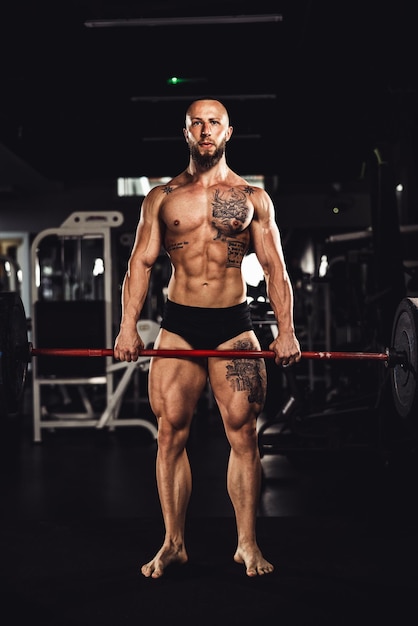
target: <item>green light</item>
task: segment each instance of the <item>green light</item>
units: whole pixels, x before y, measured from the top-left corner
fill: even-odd
[[[175,76],[173,76],[166,80],[169,85],[177,85],[183,82],[185,80]]]

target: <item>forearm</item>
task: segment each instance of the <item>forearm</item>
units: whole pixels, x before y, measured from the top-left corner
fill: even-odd
[[[293,291],[288,274],[285,270],[279,278],[269,274],[266,275],[266,283],[267,295],[276,320],[278,324],[280,333],[289,332],[294,333],[294,321],[293,312],[294,304]]]
[[[121,302],[122,306],[120,328],[135,328],[145,302],[149,286],[151,269],[142,267],[134,270],[129,268],[123,280]]]

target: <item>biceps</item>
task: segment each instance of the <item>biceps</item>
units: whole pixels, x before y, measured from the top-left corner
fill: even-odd
[[[284,260],[283,253],[279,231],[275,225],[273,227],[263,228],[259,228],[255,234],[253,241],[255,252],[265,274],[270,274],[276,269],[281,269],[284,265]]]
[[[159,255],[161,250],[161,235],[158,225],[148,224],[141,222],[138,225],[135,240],[130,259],[130,265],[142,265],[146,267],[151,267],[154,263]]]

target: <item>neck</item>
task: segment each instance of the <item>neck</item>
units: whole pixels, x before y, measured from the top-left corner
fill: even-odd
[[[188,174],[197,180],[209,182],[212,181],[223,180],[227,177],[229,170],[225,157],[221,157],[223,158],[215,165],[208,169],[203,168],[196,164],[196,163],[191,157],[187,170]]]

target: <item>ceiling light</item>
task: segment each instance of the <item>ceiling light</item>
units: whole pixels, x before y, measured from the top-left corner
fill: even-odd
[[[178,95],[166,96],[152,95],[150,96],[131,96],[130,100],[133,102],[150,102],[154,103],[157,102],[192,101],[195,99],[201,99],[203,95]],[[211,99],[214,98],[222,101],[233,100],[274,100],[277,98],[276,94],[231,94],[229,95],[211,95]]]
[[[116,19],[93,19],[84,21],[84,25],[89,28],[104,28],[127,27],[160,26],[175,26],[194,25],[217,24],[236,24],[270,22],[279,22],[283,21],[282,15],[265,14],[267,15],[244,15],[230,16],[176,17],[162,17],[140,18]]]

